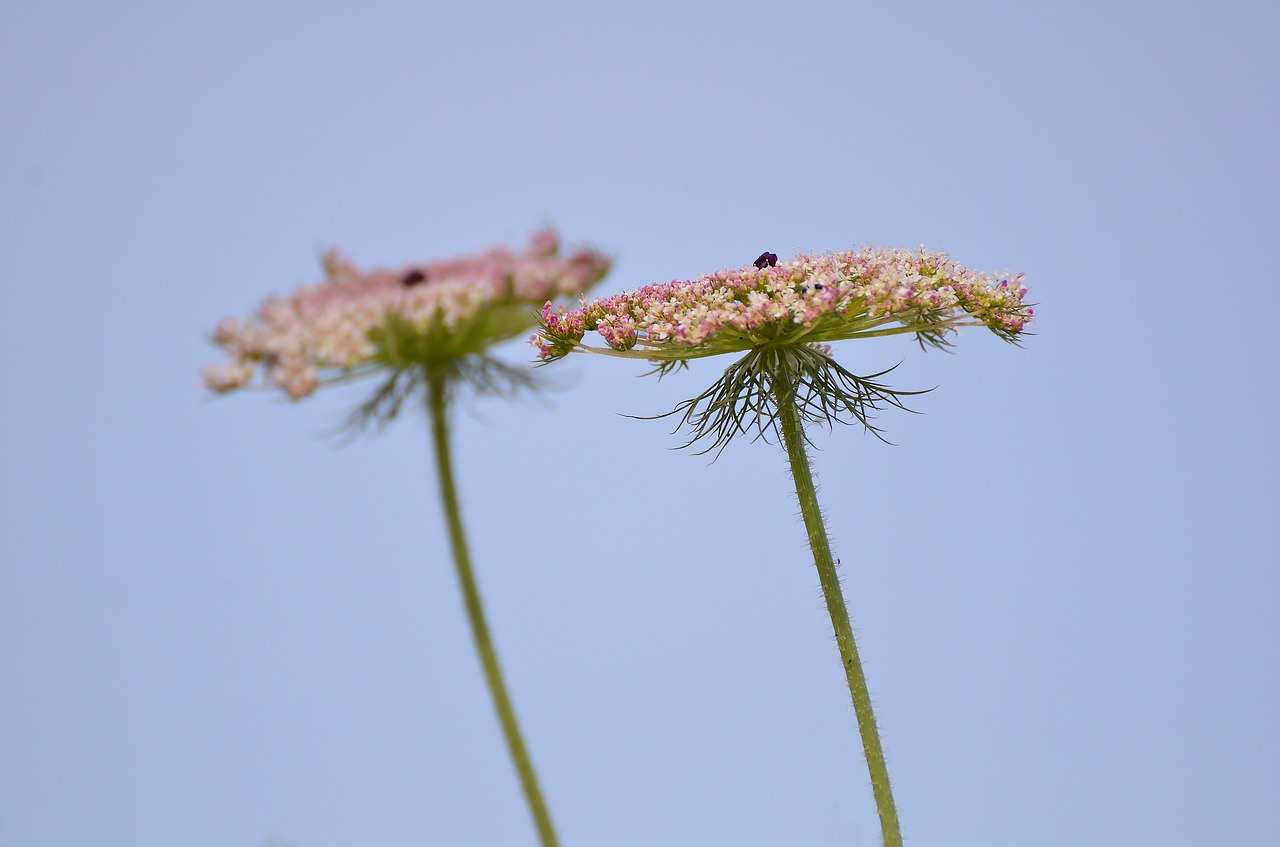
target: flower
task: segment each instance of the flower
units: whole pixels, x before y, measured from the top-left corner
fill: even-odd
[[[531,367],[512,367],[487,354],[491,346],[536,326],[539,305],[551,298],[580,295],[606,275],[610,260],[589,247],[561,256],[558,236],[550,230],[535,233],[519,254],[499,246],[472,256],[438,260],[399,268],[362,271],[334,250],[323,255],[325,279],[282,297],[271,297],[248,319],[228,318],[218,324],[211,340],[227,354],[227,360],[207,366],[201,374],[206,388],[222,394],[250,385],[257,373],[295,401],[311,394],[321,385],[377,374],[383,377],[369,398],[354,410],[345,427],[350,433],[394,419],[408,400],[421,399],[430,422],[441,496],[455,568],[466,600],[464,604],[486,679],[520,783],[544,847],[554,847],[558,841],[503,679],[468,552],[454,476],[449,437],[449,405],[460,385],[482,393],[505,392],[532,385]]]
[[[542,331],[532,339],[544,363],[577,350],[641,358],[663,363],[758,348],[915,332],[922,344],[945,346],[948,333],[961,326],[984,325],[1006,340],[1015,341],[1033,318],[1033,309],[1022,301],[1026,293],[1021,273],[998,278],[968,270],[940,252],[867,247],[862,250],[799,256],[780,264],[775,254],[765,252],[752,265],[734,270],[722,270],[691,280],[654,284],[626,293],[595,300],[569,312],[549,302],[542,308]],[[608,346],[600,349],[581,344],[586,331],[596,331]]]
[[[324,280],[298,289],[285,298],[271,297],[247,320],[228,318],[218,324],[212,339],[229,357],[202,370],[204,386],[221,394],[249,385],[257,372],[295,401],[308,395],[327,382],[389,369],[395,379],[405,370],[452,366],[469,357],[481,357],[492,344],[521,334],[535,324],[537,306],[548,299],[580,295],[606,275],[610,262],[605,255],[587,247],[562,256],[557,235],[550,230],[534,233],[526,250],[517,253],[499,246],[474,255],[432,261],[398,269],[376,268],[363,272],[335,250],[323,254]]]
[[[744,353],[711,388],[671,411],[695,431],[687,446],[705,438],[721,451],[734,437],[747,431],[778,433],[778,414],[796,414],[802,422],[828,424],[855,420],[876,436],[881,432],[870,421],[885,404],[905,409],[902,397],[923,392],[895,390],[875,380],[889,371],[858,377],[834,361],[829,342],[913,332],[922,346],[949,347],[948,335],[962,326],[985,326],[1006,341],[1016,342],[1034,317],[1020,273],[996,277],[971,271],[938,252],[870,247],[861,250],[799,256],[784,263],[768,251],[744,268],[721,270],[695,279],[649,285],[630,292],[585,302],[569,311],[548,301],[541,311],[541,331],[531,339],[543,364],[577,351],[649,360],[661,376],[693,359],[728,353]],[[588,346],[582,342],[587,331],[595,331],[607,346]]]

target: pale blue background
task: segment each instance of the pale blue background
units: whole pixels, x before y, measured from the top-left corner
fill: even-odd
[[[894,448],[849,429],[819,435],[816,463],[911,845],[1045,847],[1279,844],[1276,532],[1277,16],[1271,3],[642,3],[90,4],[10,1],[0,5],[0,837],[2,847],[530,845],[535,841],[479,675],[448,561],[421,417],[339,451],[319,437],[364,391],[335,392],[294,407],[262,394],[210,401],[195,382],[215,320],[317,276],[316,250],[336,243],[363,263],[397,263],[514,240],[545,222],[617,254],[607,291],[744,264],[760,253],[926,243],[980,269],[1024,269],[1041,319],[1022,351],[970,330],[952,357],[893,342],[843,345],[840,359],[864,373],[899,362],[899,388],[940,387],[915,405],[926,414],[885,416]],[[678,451],[666,425],[617,416],[661,412],[710,384],[724,363],[707,362],[659,386],[634,363],[589,359],[557,368],[568,389],[545,405],[484,402],[455,426],[465,514],[502,656],[566,847],[864,845],[879,838],[851,713],[780,451],[766,444],[737,444],[716,464]]]

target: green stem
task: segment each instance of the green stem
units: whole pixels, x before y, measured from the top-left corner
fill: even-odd
[[[544,800],[503,679],[472,568],[462,525],[454,480],[447,432],[446,375],[438,371],[428,373],[430,414],[433,430],[436,464],[457,576],[459,580],[472,633],[507,744],[543,847],[558,847],[559,843]]]
[[[773,378],[779,421],[802,514],[849,687],[870,774],[873,793],[880,820],[884,847],[902,847],[903,843],[887,769],[870,697],[818,502],[810,463],[805,446],[803,427],[794,398],[795,389],[785,357],[780,357]]]

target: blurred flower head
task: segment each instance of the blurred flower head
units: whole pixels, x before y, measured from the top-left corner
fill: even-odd
[[[323,255],[324,280],[301,287],[286,297],[271,297],[248,319],[228,318],[218,324],[212,339],[226,354],[226,359],[202,370],[204,385],[215,392],[226,392],[252,384],[258,375],[296,401],[326,383],[389,371],[394,395],[400,377],[435,367],[482,377],[493,372],[484,361],[486,351],[496,343],[522,334],[536,323],[536,308],[550,299],[580,296],[604,276],[611,262],[601,253],[588,247],[562,255],[557,235],[549,230],[535,233],[524,251],[515,252],[501,245],[471,256],[435,260],[394,269],[379,268],[363,271],[335,250]]]

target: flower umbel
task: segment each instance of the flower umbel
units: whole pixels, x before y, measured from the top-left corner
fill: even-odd
[[[691,280],[654,284],[629,292],[595,300],[569,312],[548,302],[542,311],[543,329],[536,338],[540,358],[546,362],[578,350],[647,359],[662,364],[730,352],[805,342],[822,342],[914,332],[922,344],[946,346],[948,333],[962,326],[984,325],[1006,340],[1014,341],[1032,320],[1033,310],[1022,301],[1026,293],[1021,274],[996,277],[967,270],[943,253],[870,247],[861,250],[813,255],[801,254],[781,264],[774,253],[764,253],[750,266],[734,270],[723,270]],[[600,349],[581,344],[586,331],[597,331],[608,346]]]
[[[886,404],[906,409],[901,398],[922,392],[897,391],[875,381],[886,372],[859,377],[836,363],[828,342],[912,333],[922,346],[950,347],[949,335],[962,326],[985,326],[1006,341],[1016,342],[1034,317],[1020,273],[998,277],[971,271],[938,252],[869,247],[860,250],[813,255],[802,254],[782,264],[774,253],[764,252],[751,266],[717,272],[691,280],[657,284],[593,301],[570,311],[549,302],[542,307],[542,331],[532,339],[544,364],[576,351],[649,360],[661,376],[693,359],[733,352],[745,353],[710,390],[673,410],[695,433],[689,444],[707,437],[713,449],[722,449],[737,433],[778,431],[772,380],[785,369],[804,423],[856,421],[875,435],[874,412]],[[596,331],[607,346],[588,346],[582,342],[586,332]]]
[[[225,393],[250,384],[257,372],[296,401],[327,382],[388,370],[402,378],[406,368],[442,366],[482,354],[493,345],[527,331],[535,323],[531,313],[546,300],[581,295],[604,276],[610,264],[606,256],[588,247],[562,256],[555,232],[537,232],[522,253],[499,246],[477,254],[394,269],[382,268],[362,271],[335,250],[323,255],[325,280],[296,290],[290,296],[269,298],[247,321],[228,317],[218,325],[212,340],[226,352],[229,360],[207,367],[202,374],[206,388]]]

